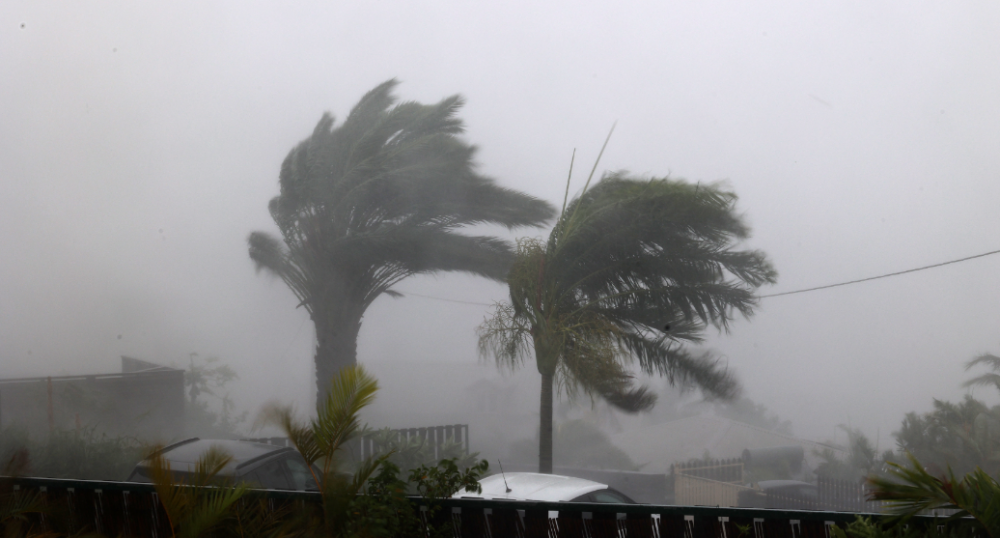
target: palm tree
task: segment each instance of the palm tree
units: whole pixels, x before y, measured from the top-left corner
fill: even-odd
[[[992,371],[992,372],[982,374],[968,380],[962,384],[963,387],[978,386],[992,386],[1000,390],[1000,357],[987,353],[978,356],[967,362],[965,366],[966,371],[981,364],[987,365]]]
[[[296,146],[283,161],[279,177],[280,195],[271,200],[268,208],[282,235],[281,240],[261,231],[249,234],[249,254],[256,266],[281,278],[296,295],[314,323],[318,343],[315,358],[319,402],[330,381],[341,368],[356,364],[356,342],[364,311],[382,294],[399,297],[392,287],[410,275],[443,271],[461,271],[502,281],[512,258],[511,244],[494,237],[461,235],[456,230],[474,224],[497,224],[510,228],[542,225],[554,216],[554,209],[544,201],[496,185],[493,180],[475,172],[474,147],[457,138],[464,129],[456,114],[463,102],[457,95],[430,106],[412,102],[397,104],[391,92],[398,82],[390,80],[369,91],[336,129],[332,115],[324,114],[311,136]]]
[[[261,425],[270,424],[280,427],[293,445],[302,455],[312,473],[322,498],[321,509],[316,515],[316,521],[329,536],[341,536],[350,521],[350,502],[363,492],[363,487],[392,453],[366,458],[357,464],[353,475],[345,472],[343,451],[349,441],[355,438],[360,428],[359,415],[362,409],[372,403],[379,388],[376,380],[361,366],[348,366],[333,377],[324,399],[318,405],[318,416],[307,423],[297,421],[292,407],[270,404],[261,411],[257,423]]]
[[[971,516],[988,536],[1000,538],[1000,483],[979,467],[959,479],[950,467],[938,476],[932,475],[911,453],[905,453],[910,466],[890,462],[888,476],[871,476],[867,482],[873,488],[870,499],[886,501],[888,517],[885,521],[891,528],[906,524],[915,516],[937,510],[947,510],[951,512],[944,522],[949,523],[962,523]]]
[[[736,378],[708,354],[692,354],[681,343],[697,343],[707,323],[726,330],[734,309],[747,318],[753,314],[755,288],[776,281],[776,272],[761,251],[735,250],[733,242],[748,237],[749,229],[735,210],[736,195],[715,185],[695,185],[671,179],[638,180],[621,173],[606,174],[594,188],[583,193],[564,208],[547,241],[521,239],[508,277],[510,304],[500,304],[479,329],[480,356],[493,356],[500,367],[515,368],[533,354],[541,378],[539,471],[552,472],[552,410],[554,390],[561,389],[571,396],[580,391],[630,413],[650,409],[656,398],[643,387],[635,387],[628,365],[636,360],[642,373],[665,375],[672,384],[699,388],[711,397],[730,398],[739,393]]]

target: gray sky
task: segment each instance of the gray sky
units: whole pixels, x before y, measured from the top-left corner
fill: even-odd
[[[250,230],[275,230],[265,206],[277,192],[277,168],[292,146],[308,135],[324,110],[341,118],[365,91],[391,77],[400,78],[399,97],[428,103],[458,92],[469,100],[462,114],[485,174],[536,196],[560,203],[571,151],[588,167],[613,121],[619,122],[601,167],[708,182],[724,179],[736,191],[755,234],[749,245],[767,251],[781,274],[771,293],[875,275],[999,249],[1000,39],[1000,6],[987,2],[448,2],[61,2],[7,0],[0,10],[0,377],[114,371],[122,353],[182,366],[191,352],[222,357],[243,375],[234,395],[248,403],[271,397],[307,404],[312,390],[312,326],[284,284],[255,274],[244,244]],[[932,397],[959,398],[963,362],[981,351],[1000,353],[1000,255],[936,270],[843,288],[763,300],[757,316],[709,342],[740,374],[749,396],[793,421],[797,435],[830,438],[837,423],[852,423],[886,442],[906,411],[929,409]],[[474,329],[489,308],[412,297],[379,300],[366,315],[359,347],[359,361],[476,362]],[[487,304],[504,297],[503,286],[462,276],[444,275],[405,281],[400,290]],[[993,404],[1000,395],[979,390]]]

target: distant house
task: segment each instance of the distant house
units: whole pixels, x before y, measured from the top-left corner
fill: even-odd
[[[122,373],[11,379],[0,379],[0,429],[11,427],[23,428],[33,436],[41,435],[53,429],[67,430],[89,428],[112,435],[131,435],[148,440],[165,442],[183,436],[184,420],[184,371],[128,357],[122,356]]]
[[[804,453],[804,471],[814,469],[819,462],[818,452],[828,448],[841,457],[846,457],[846,452],[840,448],[771,431],[732,420],[709,415],[687,417],[658,424],[628,430],[611,436],[615,445],[626,451],[637,464],[643,465],[642,470],[646,472],[669,473],[671,464],[703,458],[706,452],[714,459],[742,458],[745,450],[778,447],[801,446]]]

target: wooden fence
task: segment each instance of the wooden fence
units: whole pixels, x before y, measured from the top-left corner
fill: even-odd
[[[684,463],[671,464],[671,474],[681,474],[693,477],[702,478],[714,481],[742,485],[744,481],[744,460],[737,458],[732,459],[723,459],[699,461]]]
[[[455,443],[463,447],[464,455],[469,453],[469,426],[465,424],[450,425],[420,428],[396,429],[390,431],[390,435],[395,436],[400,443],[407,443],[415,441],[427,445],[432,448],[435,462],[443,456],[441,448],[447,443]],[[382,436],[382,432],[375,431],[367,435],[359,435],[360,454],[362,458],[381,452],[383,447],[378,446]]]
[[[739,500],[742,491],[751,489],[744,486],[744,463],[742,459],[720,459],[675,464],[671,466],[672,503],[683,505],[733,507],[740,506]]]

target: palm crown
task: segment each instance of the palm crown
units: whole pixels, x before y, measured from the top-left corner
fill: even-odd
[[[275,273],[293,290],[317,326],[317,376],[320,392],[340,367],[355,363],[357,335],[365,309],[381,294],[399,295],[391,288],[409,275],[440,271],[463,271],[502,281],[511,260],[511,246],[499,238],[458,234],[457,229],[481,223],[498,224],[508,228],[542,225],[555,214],[547,202],[501,187],[475,171],[474,147],[459,139],[463,123],[455,116],[463,101],[457,95],[430,106],[409,101],[396,105],[391,92],[397,81],[389,80],[367,93],[338,128],[329,114],[324,115],[310,136],[288,154],[279,172],[280,193],[268,206],[282,236],[281,240],[260,231],[250,234],[248,252],[258,268]]]
[[[776,273],[761,251],[733,249],[733,242],[748,237],[749,229],[734,210],[736,195],[715,186],[704,186],[666,179],[638,180],[618,173],[609,174],[566,207],[546,242],[525,239],[519,243],[518,255],[509,275],[510,305],[500,305],[480,329],[480,353],[494,356],[500,365],[518,366],[533,350],[537,368],[543,376],[541,454],[541,472],[551,471],[551,386],[553,382],[571,394],[579,389],[630,413],[652,407],[656,398],[642,387],[635,387],[627,364],[635,360],[643,373],[664,375],[673,383],[695,386],[714,397],[729,398],[739,391],[735,378],[707,354],[691,354],[680,343],[700,341],[706,323],[726,328],[734,310],[750,317],[755,303],[754,289],[775,280]]]

